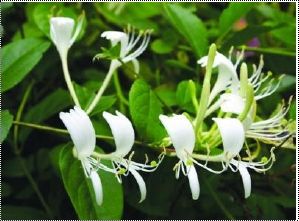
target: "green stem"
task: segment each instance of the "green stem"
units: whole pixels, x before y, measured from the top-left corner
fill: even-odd
[[[18,154],[17,155],[17,156],[19,160],[21,166],[29,182],[37,195],[49,218],[53,219],[53,216],[51,211],[44,198],[32,176],[28,170],[24,161],[22,157]]]
[[[207,187],[207,188],[218,205],[220,209],[221,209],[228,219],[232,220],[236,219],[233,216],[227,209],[223,203],[214,190],[206,179],[207,178],[203,178],[204,182]]]
[[[121,86],[119,81],[119,77],[117,72],[116,70],[113,76],[114,85],[116,90],[117,96],[120,102],[120,109],[123,114],[125,112],[125,108],[124,104],[125,105],[129,106],[129,102],[128,101],[123,94]]]
[[[61,59],[62,65],[64,76],[68,89],[73,100],[76,106],[80,107],[80,104],[78,98],[76,94],[72,83],[71,80],[70,74],[68,69],[67,58],[67,53],[60,55]]]
[[[33,83],[32,81],[27,88],[25,92],[20,105],[17,112],[15,120],[18,121],[20,121],[26,103],[28,99],[32,89]],[[14,148],[15,154],[19,154],[21,151],[22,150],[18,148],[18,125],[15,125],[14,127],[13,138],[14,144]]]
[[[46,126],[30,123],[23,122],[17,121],[13,121],[13,124],[16,125],[24,126],[40,130],[42,130],[56,133],[65,134],[69,134],[69,132],[67,130],[63,129],[61,129],[53,127]],[[96,135],[97,140],[98,139],[109,140],[114,140],[114,138],[110,136],[100,135]],[[136,141],[133,143],[140,145],[145,145],[144,143],[140,141]],[[146,145],[146,146],[150,146],[148,145]]]
[[[110,67],[108,72],[103,82],[103,83],[99,89],[95,97],[87,109],[86,113],[89,114],[90,114],[95,107],[97,105],[101,98],[104,92],[109,84],[113,74],[116,69],[116,65],[114,61],[111,61]]]
[[[295,52],[285,51],[281,49],[277,48],[278,49],[272,48],[268,48],[252,47],[244,46],[240,46],[236,48],[241,50],[243,49],[247,51],[252,51],[264,53],[273,54],[288,56],[295,57],[296,55],[296,53]]]

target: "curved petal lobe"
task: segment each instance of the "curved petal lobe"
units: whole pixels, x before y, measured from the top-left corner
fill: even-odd
[[[173,116],[169,117],[165,115],[160,115],[159,118],[165,128],[167,132],[170,137],[177,154],[178,158],[179,158],[184,161],[188,158],[188,154],[192,154],[194,148],[195,142],[195,133],[192,125],[185,115],[179,115],[173,114]]]
[[[134,131],[132,124],[128,118],[121,113],[117,111],[116,110],[116,115],[111,114],[107,112],[103,112],[103,116],[104,118],[108,123],[111,129],[115,142],[116,147],[116,151],[113,153],[121,157],[123,157],[129,153],[134,143],[135,136]]]
[[[73,110],[72,108],[69,113],[61,112],[60,112],[59,116],[61,120],[62,120],[68,131],[74,143],[78,156],[79,159],[82,159],[91,155],[94,150],[96,142],[95,132],[91,121],[87,114],[80,108],[75,106]]]
[[[139,187],[140,193],[141,195],[139,203],[141,203],[146,197],[146,186],[144,181],[142,177],[136,170],[131,167],[128,168],[130,172],[134,177],[135,178],[137,183]]]
[[[221,109],[223,112],[227,112],[232,113],[239,114],[243,111],[245,104],[243,99],[240,95],[236,94],[229,93],[225,93],[220,96],[221,108]]]
[[[90,179],[91,179],[95,195],[95,198],[98,205],[101,205],[103,201],[103,193],[101,181],[99,176],[97,172],[95,171],[91,171],[90,175]]]
[[[192,165],[187,167],[188,175],[189,184],[191,191],[193,200],[197,200],[199,198],[200,190],[200,186],[197,173],[195,167]]]
[[[211,92],[209,100],[209,103],[213,103],[212,102],[217,95],[221,92],[225,90],[229,87],[231,88],[234,93],[237,89],[239,80],[238,79],[237,73],[233,64],[230,59],[229,59],[222,54],[218,52],[217,53],[214,60],[213,67],[218,67],[219,72],[218,75],[217,79]],[[206,56],[202,58],[197,62],[202,66],[206,66],[207,64],[208,57]]]
[[[106,39],[111,41],[112,46],[115,46],[119,41],[121,44],[121,50],[120,55],[125,56],[125,52],[128,45],[129,37],[125,32],[115,31],[106,31],[101,34],[101,37],[106,38]]]
[[[248,198],[250,196],[251,192],[251,177],[246,166],[246,163],[242,162],[239,162],[233,159],[231,163],[237,167],[239,171],[242,178],[243,185],[244,189],[244,194],[245,198]]]
[[[243,146],[245,139],[245,132],[242,124],[239,119],[233,118],[213,118],[213,119],[216,123],[219,129],[223,144],[224,151],[230,155],[229,157],[233,157],[237,155],[241,150]]]

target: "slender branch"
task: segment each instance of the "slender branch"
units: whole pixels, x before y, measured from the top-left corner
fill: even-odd
[[[68,69],[67,58],[67,52],[65,55],[63,54],[60,56],[61,58],[62,65],[64,77],[69,91],[72,98],[76,106],[80,107],[80,104],[78,98],[76,94],[72,83],[71,80],[70,74]]]
[[[109,84],[113,74],[116,68],[115,63],[114,61],[111,61],[110,67],[108,72],[103,82],[103,83],[97,93],[95,97],[89,106],[86,111],[87,114],[90,114],[98,103],[104,92]]]
[[[18,121],[20,121],[26,103],[28,99],[32,89],[33,83],[34,82],[31,82],[26,89],[26,90],[23,97],[20,105],[17,112],[15,120]],[[18,125],[15,125],[14,127],[13,136],[14,148],[15,154],[17,154],[21,152],[21,149],[18,148]]]
[[[69,132],[67,130],[53,127],[41,125],[37,124],[29,123],[18,121],[13,121],[13,124],[16,125],[24,126],[33,128],[35,129],[47,131],[56,133],[65,134],[69,134]],[[114,140],[114,138],[110,136],[100,135],[96,135],[97,140],[98,139],[109,140]],[[136,141],[133,143],[140,145],[144,145],[149,146],[140,141]]]
[[[241,50],[243,49],[247,51],[252,51],[264,53],[273,54],[288,56],[295,57],[297,53],[289,51],[285,51],[279,48],[266,48],[254,47],[242,46],[238,46],[240,47],[236,47]]]
[[[128,101],[125,97],[122,91],[122,89],[119,81],[119,77],[117,72],[116,70],[113,76],[113,80],[116,91],[117,96],[119,100],[120,106],[120,111],[123,113],[125,113],[125,105],[128,106],[129,106],[129,102]]]
[[[28,170],[24,161],[22,157],[18,154],[17,156],[19,160],[21,166],[28,180],[38,197],[41,203],[49,217],[49,218],[53,219],[53,217],[52,213],[43,196],[39,189],[39,188],[32,176]]]

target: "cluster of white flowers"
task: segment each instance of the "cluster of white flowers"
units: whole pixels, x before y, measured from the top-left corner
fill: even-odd
[[[179,178],[180,170],[188,178],[193,200],[198,199],[200,192],[199,182],[195,166],[195,164],[213,173],[220,174],[229,168],[234,172],[239,171],[242,177],[245,193],[245,198],[249,197],[251,192],[251,178],[247,168],[260,172],[270,169],[275,159],[272,147],[269,158],[263,158],[257,162],[253,162],[248,149],[247,150],[248,158],[243,158],[239,155],[246,144],[246,138],[251,138],[257,141],[274,144],[287,138],[290,134],[281,123],[288,110],[285,106],[274,116],[269,119],[256,121],[256,101],[270,95],[278,88],[280,80],[274,84],[270,78],[270,74],[264,75],[262,71],[263,63],[262,57],[258,67],[253,66],[253,73],[249,78],[246,64],[242,63],[238,76],[238,67],[243,57],[243,52],[237,56],[237,61],[234,65],[230,59],[214,50],[214,56],[209,55],[200,59],[198,63],[209,68],[209,62],[213,61],[211,67],[218,67],[218,77],[211,91],[207,91],[209,95],[206,99],[206,106],[199,105],[204,111],[203,120],[216,111],[221,114],[216,117],[212,118],[214,124],[211,131],[203,131],[198,129],[198,115],[194,120],[186,114],[159,115],[160,120],[167,132],[179,161],[174,167],[176,178]],[[103,200],[101,180],[97,171],[102,170],[115,174],[120,183],[122,175],[132,174],[139,185],[141,196],[140,202],[146,198],[146,188],[145,183],[138,171],[153,172],[161,162],[164,155],[160,155],[158,163],[151,164],[134,162],[130,153],[135,140],[135,134],[132,124],[129,119],[117,110],[115,115],[104,111],[103,116],[111,128],[117,150],[109,154],[96,153],[96,135],[91,121],[88,115],[98,103],[108,84],[114,71],[124,63],[132,62],[137,74],[139,70],[139,64],[136,58],[143,53],[149,43],[150,31],[141,32],[136,36],[133,30],[129,33],[113,31],[105,31],[101,36],[111,41],[112,46],[120,45],[120,53],[118,59],[113,59],[106,77],[94,100],[85,112],[81,108],[75,93],[72,88],[68,71],[64,68],[67,83],[76,106],[67,113],[60,113],[60,117],[69,132],[74,144],[74,154],[81,162],[86,176],[92,180],[97,202],[100,206]],[[79,34],[82,26],[81,21],[73,35],[74,21],[69,18],[57,17],[51,19],[51,37],[58,50],[64,66],[68,50]],[[211,148],[223,145],[223,153],[216,155],[194,153],[194,148],[203,141],[212,137],[213,143]],[[220,170],[215,170],[208,166],[208,162],[219,162],[222,166]],[[103,164],[101,160],[111,160],[111,167]],[[210,85],[210,80],[203,82]],[[202,114],[202,109],[198,113]],[[211,147],[207,147],[208,152]],[[207,146],[211,143],[207,142]]]

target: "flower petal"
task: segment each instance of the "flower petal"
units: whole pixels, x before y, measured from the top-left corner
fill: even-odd
[[[129,170],[136,180],[137,184],[138,184],[141,196],[140,199],[139,203],[141,203],[146,197],[146,186],[144,181],[142,177],[133,167],[130,167],[128,168]]]
[[[240,95],[231,93],[225,93],[220,96],[221,108],[221,109],[223,112],[227,112],[232,113],[239,114],[243,111],[245,104],[243,99]]]
[[[72,108],[69,113],[60,112],[59,118],[60,117],[67,129],[74,143],[78,156],[79,159],[82,159],[91,155],[94,150],[96,142],[95,132],[92,123],[89,118],[87,114],[81,109],[80,108],[75,106],[73,110]]]
[[[101,34],[101,37],[106,38],[106,39],[111,41],[112,46],[115,46],[119,41],[121,44],[120,58],[125,56],[126,49],[128,45],[129,37],[125,32],[115,31],[106,31]]]
[[[165,115],[160,115],[159,118],[166,130],[172,142],[177,154],[178,158],[179,158],[183,161],[187,160],[188,154],[192,154],[194,148],[195,142],[195,133],[192,125],[185,115],[179,115],[173,114],[173,116],[169,117]]]
[[[213,119],[216,123],[219,129],[222,139],[223,144],[224,152],[228,153],[231,155],[228,157],[233,157],[237,155],[241,150],[243,146],[245,139],[245,132],[242,124],[239,119],[233,118],[224,118],[226,119],[220,118],[213,118]]]
[[[93,170],[90,174],[90,178],[92,182],[93,187],[95,195],[95,197],[96,201],[99,206],[102,204],[103,200],[103,193],[101,181],[99,176],[97,172]]]
[[[113,153],[121,157],[123,157],[129,153],[134,143],[135,136],[134,131],[132,124],[128,118],[121,113],[117,111],[116,110],[116,115],[113,115],[107,112],[103,112],[103,116],[104,118],[108,123],[111,129],[115,142],[116,147],[116,151]]]
[[[243,185],[244,189],[244,194],[245,198],[248,198],[250,196],[251,192],[251,177],[246,166],[246,163],[244,162],[239,162],[233,159],[231,163],[235,165],[238,169],[242,178]]]
[[[66,17],[52,17],[50,20],[50,35],[53,42],[56,46],[59,52],[59,53],[64,54],[62,53],[67,53],[67,51],[71,45],[72,44],[71,40],[75,22],[74,21],[73,19]]]
[[[215,57],[213,67],[218,67],[219,71],[218,76],[210,95],[209,102],[210,104],[216,96],[221,92],[227,89],[228,87],[232,89],[233,92],[236,92],[238,88],[239,82],[238,78],[237,73],[231,60],[226,57],[222,54],[218,52],[217,53]],[[207,64],[208,57],[206,55],[197,62],[203,66],[206,66]]]
[[[195,168],[192,164],[192,166],[187,166],[187,168],[189,184],[191,191],[193,200],[197,200],[199,197],[200,191],[200,187],[197,173]]]
[[[239,171],[241,175],[243,183],[244,188],[244,192],[245,198],[248,198],[250,196],[251,192],[251,177],[245,165],[240,164],[239,167]]]

